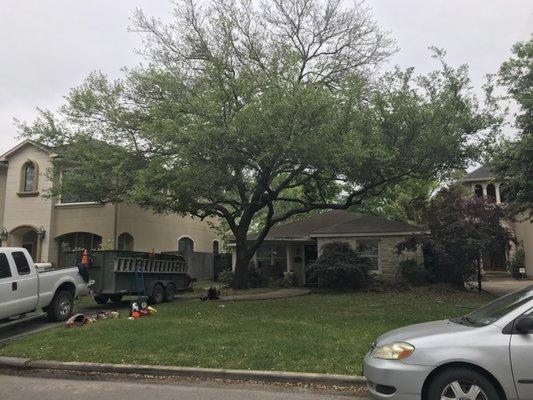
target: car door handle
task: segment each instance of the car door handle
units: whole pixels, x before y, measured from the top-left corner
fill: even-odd
[[[12,282],[12,291],[17,291],[18,289],[18,283],[16,282]]]

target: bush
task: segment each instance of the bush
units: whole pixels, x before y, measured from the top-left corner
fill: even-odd
[[[234,272],[231,270],[224,270],[219,273],[218,278],[218,282],[224,287],[228,287],[232,285],[233,284],[234,276]]]
[[[249,287],[254,288],[262,287],[264,285],[265,281],[264,277],[260,269],[258,269],[255,265],[251,265],[249,266],[248,275],[248,283]]]
[[[525,267],[525,253],[523,249],[518,249],[514,254],[512,259],[509,263],[509,269],[511,273],[514,278],[521,278],[522,274],[520,273],[520,269]]]
[[[319,286],[338,289],[359,289],[371,286],[373,278],[369,272],[370,266],[367,259],[359,257],[355,251],[348,243],[335,242],[326,244],[322,248],[322,253],[318,260],[309,267],[309,274],[310,280],[318,282]]]
[[[279,286],[284,287],[291,287],[295,286],[296,281],[295,283],[296,278],[295,274],[291,272],[285,272],[283,276],[283,278],[279,279]]]
[[[400,262],[400,269],[403,279],[413,285],[424,285],[429,283],[432,281],[430,272],[425,268],[423,264],[420,264],[415,260],[411,258]]]

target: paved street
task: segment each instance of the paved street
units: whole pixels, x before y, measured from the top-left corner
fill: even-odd
[[[175,399],[184,400],[301,400],[357,399],[353,395],[343,392],[337,393],[317,393],[304,390],[293,390],[272,386],[219,386],[196,384],[171,384],[139,383],[118,381],[75,380],[71,379],[54,379],[34,377],[0,375],[0,399],[25,400],[31,399],[48,400],[103,400],[107,399],[122,400],[150,399],[167,400]]]

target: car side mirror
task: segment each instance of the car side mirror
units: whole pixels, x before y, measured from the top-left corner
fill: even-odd
[[[519,333],[529,333],[533,332],[533,316],[524,316],[516,320],[515,325],[515,330]]]

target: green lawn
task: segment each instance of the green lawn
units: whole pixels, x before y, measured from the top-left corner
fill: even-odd
[[[155,316],[132,321],[125,318],[101,321],[81,328],[67,329],[62,327],[18,339],[0,349],[0,355],[69,361],[109,362],[248,369],[300,371],[346,374],[360,374],[362,359],[372,341],[379,335],[391,329],[409,324],[460,315],[491,300],[491,296],[472,292],[443,290],[437,287],[399,293],[385,293],[315,294],[283,300],[244,302],[218,302],[180,301],[158,306],[159,313]]]

